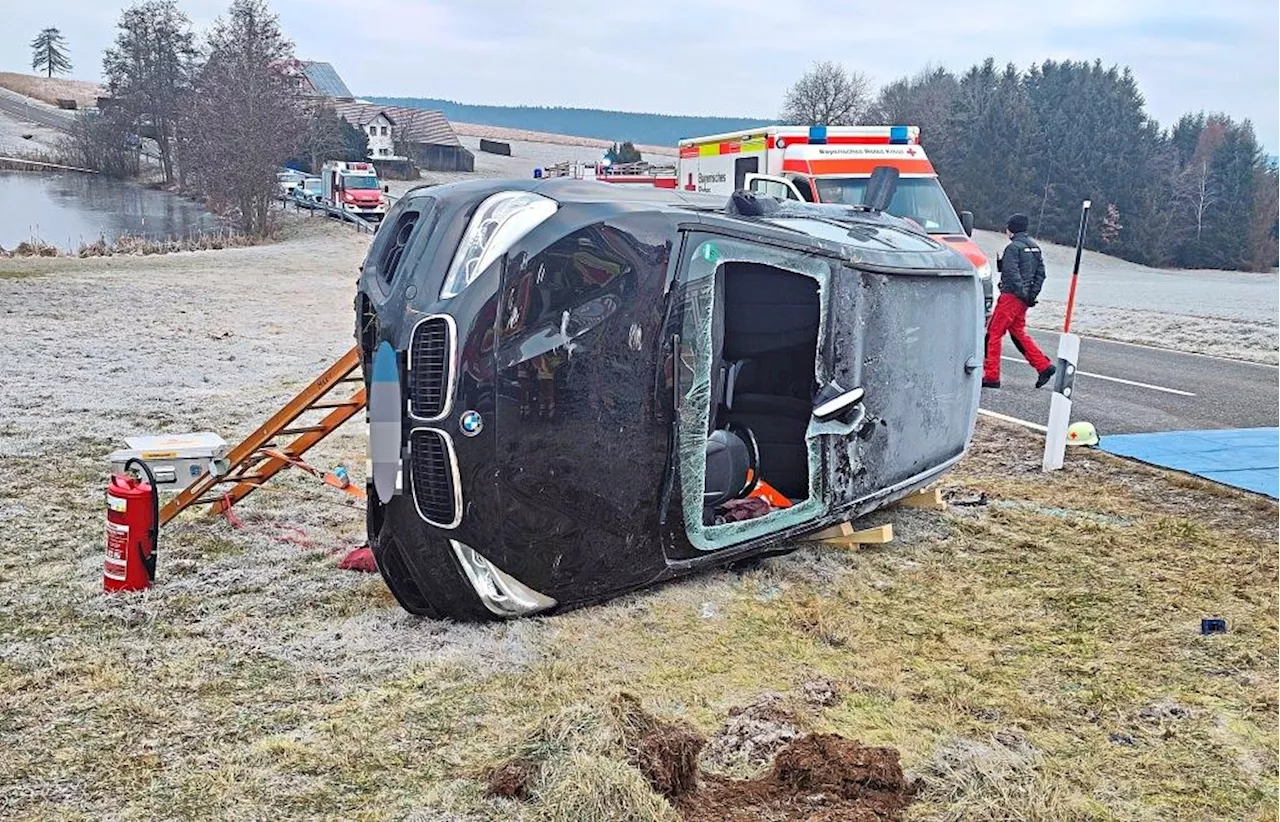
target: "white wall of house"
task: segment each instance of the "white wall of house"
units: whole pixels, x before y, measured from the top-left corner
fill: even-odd
[[[362,126],[368,136],[369,156],[374,159],[383,158],[391,158],[395,156],[392,133],[392,124],[384,114],[379,113],[374,119]]]

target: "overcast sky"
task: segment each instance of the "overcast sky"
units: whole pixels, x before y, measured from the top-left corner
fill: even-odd
[[[1184,111],[1217,110],[1251,120],[1268,153],[1278,151],[1280,3],[1275,0],[1077,0],[1066,2],[991,0],[904,3],[851,0],[634,0],[600,3],[536,0],[272,0],[287,34],[295,40],[299,58],[331,61],[354,93],[446,98],[468,103],[563,105],[683,114],[707,114],[773,118],[787,87],[817,59],[834,59],[885,83],[931,62],[959,70],[988,56],[1023,66],[1045,59],[1092,59],[1132,66],[1153,116],[1167,126]],[[1,0],[0,70],[29,70],[29,41],[43,26],[58,26],[69,40],[76,78],[98,79],[102,51],[111,41],[122,4],[104,0]],[[224,11],[230,0],[180,0],[180,6],[201,27]]]

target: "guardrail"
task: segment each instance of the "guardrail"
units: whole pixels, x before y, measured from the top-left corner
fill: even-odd
[[[360,216],[326,203],[303,201],[287,195],[277,195],[277,199],[282,202],[282,207],[287,208],[291,203],[297,211],[307,210],[312,213],[321,212],[330,217],[334,217],[354,225],[358,231],[373,234],[378,230],[379,222],[367,220]]]

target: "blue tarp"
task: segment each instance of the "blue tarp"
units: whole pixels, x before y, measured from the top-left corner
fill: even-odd
[[[1158,466],[1197,475],[1220,483],[1280,499],[1280,428],[1255,428],[1251,429],[1218,429],[1103,436],[1098,446],[1104,451]]]

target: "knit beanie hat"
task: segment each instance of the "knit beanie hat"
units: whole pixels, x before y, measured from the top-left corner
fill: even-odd
[[[1020,213],[1016,213],[1008,219],[1007,230],[1015,234],[1026,232],[1029,227],[1029,218],[1025,215]]]

